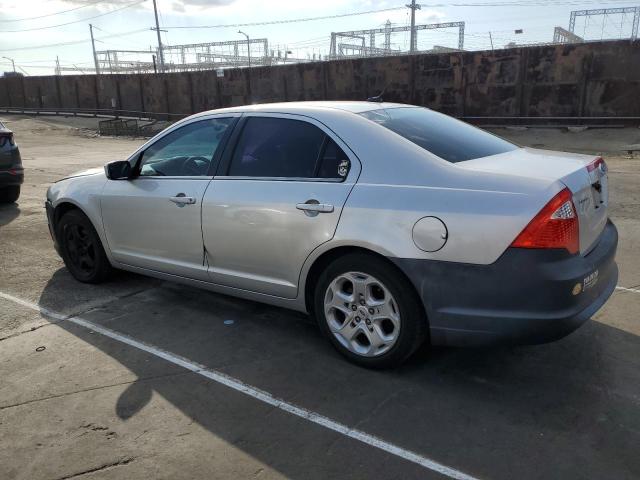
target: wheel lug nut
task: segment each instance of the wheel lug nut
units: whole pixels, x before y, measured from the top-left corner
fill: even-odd
[[[373,315],[375,312],[373,308],[369,308],[369,310],[368,310],[371,315]]]
[[[353,311],[356,311],[357,309],[357,305],[355,304],[353,304],[351,308],[352,308]]]
[[[361,320],[362,319],[358,316],[356,316],[355,319],[356,323],[359,323]]]
[[[371,325],[371,321],[368,317],[365,321],[365,322],[367,325]]]
[[[364,306],[365,304],[365,300],[363,299],[360,300],[360,305]]]

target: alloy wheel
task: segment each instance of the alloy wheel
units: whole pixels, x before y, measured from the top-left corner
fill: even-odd
[[[64,232],[65,246],[69,259],[75,267],[84,273],[89,274],[94,271],[96,263],[96,252],[94,244],[90,234],[82,225],[75,224],[65,225]]]
[[[368,274],[359,272],[349,272],[337,276],[329,285],[325,293],[324,308],[325,317],[331,332],[340,343],[350,351],[358,355],[368,357],[374,357],[384,354],[394,346],[400,333],[401,321],[399,308],[393,296],[383,283],[376,278]]]

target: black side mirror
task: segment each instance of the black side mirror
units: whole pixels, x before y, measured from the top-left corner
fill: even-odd
[[[105,173],[107,178],[111,180],[127,180],[131,177],[132,169],[130,163],[127,161],[114,161],[105,165]]]

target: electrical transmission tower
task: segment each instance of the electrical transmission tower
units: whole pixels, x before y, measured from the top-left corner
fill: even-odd
[[[411,10],[410,39],[410,47],[409,51],[414,53],[417,49],[417,32],[415,26],[415,14],[416,10],[421,9],[420,4],[416,4],[416,0],[412,0],[411,4],[408,4],[405,6]]]
[[[554,31],[553,42],[551,43],[581,43],[584,41],[583,38],[577,35],[570,31],[568,31],[561,27],[555,27]]]
[[[405,32],[409,31],[413,32],[413,41],[414,47],[417,47],[417,32],[421,30],[430,30],[448,28],[458,28],[458,50],[463,50],[464,46],[464,36],[465,22],[455,22],[428,24],[421,25],[392,27],[388,20],[383,28],[336,32],[331,33],[330,53],[329,58],[339,58],[349,56],[373,56],[396,55],[402,52],[391,49],[391,35],[394,33]],[[381,48],[376,45],[376,35],[383,34],[384,38]],[[417,51],[417,48],[411,49],[408,51],[413,52]]]
[[[638,33],[640,18],[640,6],[634,7],[609,8],[601,9],[596,9],[572,11],[570,15],[569,32],[575,33],[576,19],[578,17],[585,17],[585,31],[590,19],[594,17],[602,17],[602,35],[604,35],[604,27],[609,17],[613,15],[622,16],[621,26],[620,30],[622,35],[622,24],[624,21],[625,15],[632,14],[633,16],[630,37],[631,40],[636,40],[638,37]],[[586,35],[582,36],[586,39]]]

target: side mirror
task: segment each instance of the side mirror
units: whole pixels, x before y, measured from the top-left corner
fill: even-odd
[[[131,177],[132,169],[130,163],[127,161],[114,161],[104,165],[105,173],[107,178],[111,180],[127,180]]]

